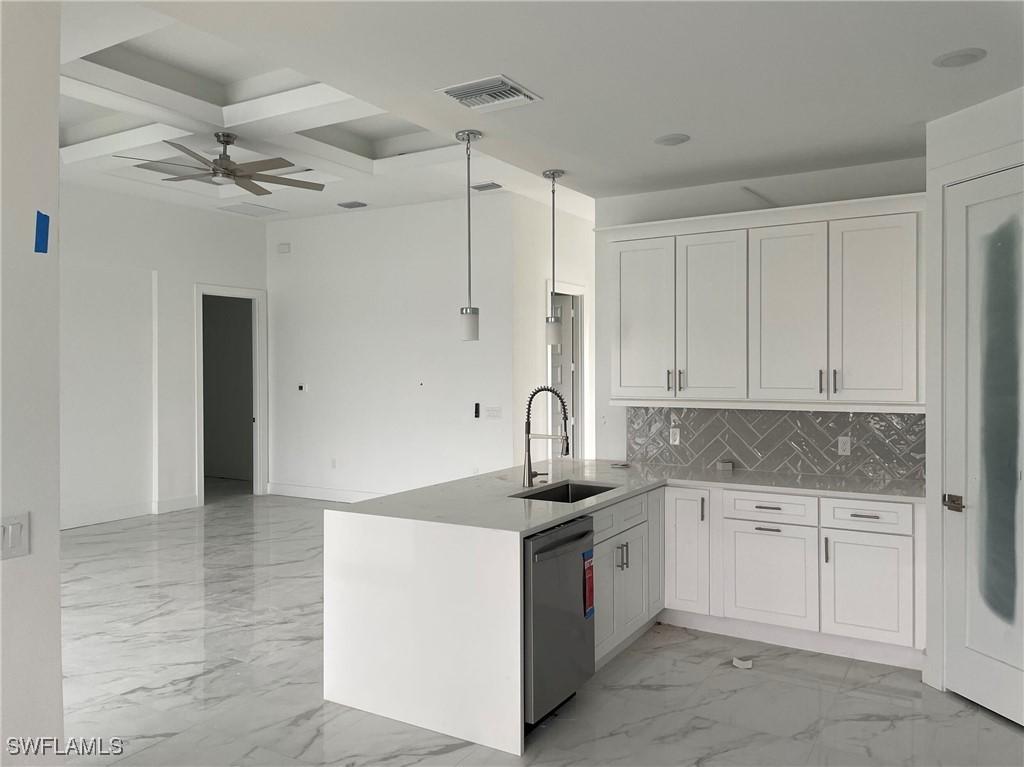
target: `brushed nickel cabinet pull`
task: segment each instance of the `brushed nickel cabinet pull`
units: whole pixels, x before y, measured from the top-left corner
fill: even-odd
[[[829,542],[829,538],[826,536],[824,539],[824,560],[826,564],[830,562]]]
[[[824,370],[819,368],[818,373],[818,388],[819,394],[824,394]]]
[[[759,531],[781,533],[781,529],[758,526],[755,526],[754,530]]]
[[[670,369],[666,370],[667,380],[666,390],[671,392],[672,388],[672,374]]]
[[[838,393],[838,370],[833,368],[832,372],[833,386],[833,393]]]
[[[677,371],[677,390],[682,391],[685,387],[685,372],[681,369]]]
[[[853,518],[866,519],[870,519],[879,520],[881,515],[873,514],[859,513],[855,512],[851,512],[850,515]]]
[[[628,542],[623,544],[624,548],[624,568],[627,569],[630,567],[630,546]]]
[[[705,498],[702,496],[700,499],[700,521],[703,522],[705,521]]]
[[[782,509],[778,506],[756,505],[753,507],[757,510],[775,511],[780,512]]]

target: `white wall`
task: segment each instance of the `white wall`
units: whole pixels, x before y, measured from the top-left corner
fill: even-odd
[[[545,280],[549,277],[549,209],[508,192],[476,195],[473,205],[473,301],[481,310],[480,342],[460,341],[458,308],[465,303],[465,202],[457,200],[268,224],[268,279],[271,355],[271,490],[276,492],[349,501],[511,466],[521,460],[519,448],[527,392],[547,379],[543,329]],[[593,238],[590,224],[564,215],[559,245],[566,254],[565,279],[591,285]],[[502,409],[499,419],[473,418],[475,403]],[[278,255],[278,244],[288,242],[291,253]]]
[[[204,458],[205,476],[253,481],[253,357],[252,335],[253,323],[253,302],[249,299],[222,296],[204,295],[203,300]]]
[[[923,191],[925,184],[925,158],[903,160],[758,179],[753,179],[597,200],[596,211],[597,221],[596,290],[598,309],[596,332],[598,340],[596,363],[596,454],[598,458],[621,459],[625,456],[626,426],[626,407],[609,405],[610,396],[612,313],[614,270],[612,259],[604,250],[601,228],[626,224],[771,208],[740,188],[747,185],[784,206],[807,204]]]
[[[193,506],[197,503],[195,353],[195,284],[202,283],[261,289],[266,285],[265,234],[263,223],[228,214],[197,210],[65,183],[61,185],[62,268],[65,274],[63,303],[79,317],[93,317],[92,322],[63,322],[62,348],[79,350],[62,360],[61,399],[65,402],[96,402],[112,419],[96,425],[70,420],[63,432],[67,447],[60,458],[65,476],[76,478],[61,492],[65,527],[108,519],[111,507],[123,509],[124,516],[149,504],[151,510],[165,511]],[[118,300],[122,286],[141,291],[146,277],[155,282],[147,316],[142,295],[125,296],[134,308],[118,306],[115,324],[131,322],[150,331],[150,359],[156,363],[149,377],[150,418],[139,420],[132,415],[145,395],[141,371],[136,368],[123,380],[115,342],[102,338],[94,324],[109,322],[95,313],[97,305]],[[132,496],[111,494],[125,479],[115,462],[99,463],[90,453],[104,450],[117,457],[139,443],[151,445],[146,459],[152,464],[155,449],[159,469],[154,481],[152,467],[148,473],[148,490],[143,482],[132,487]],[[123,395],[134,404],[120,411],[116,403]],[[87,273],[97,269],[93,278],[73,279],[70,275]],[[81,466],[93,467],[90,472],[79,472]],[[132,343],[143,344],[141,333]]]
[[[59,536],[59,427],[58,354],[59,272],[57,132],[60,5],[56,3],[0,3],[0,53],[3,78],[0,88],[2,195],[2,260],[0,264],[0,347],[3,353],[0,374],[0,493],[3,517],[31,511],[30,555],[0,563],[0,601],[3,611],[0,627],[0,730],[4,743],[4,763],[38,763],[40,759],[9,757],[6,752],[6,738],[63,735],[61,654]],[[33,253],[36,210],[51,214],[50,253]]]

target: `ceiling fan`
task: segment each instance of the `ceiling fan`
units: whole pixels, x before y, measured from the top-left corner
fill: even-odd
[[[228,154],[228,147],[234,144],[237,137],[235,133],[221,131],[214,134],[216,139],[222,146],[221,152],[214,160],[209,160],[202,155],[180,144],[164,140],[166,144],[197,161],[201,166],[185,165],[177,163],[114,155],[122,159],[143,160],[150,163],[190,168],[199,172],[163,179],[167,181],[208,180],[216,184],[234,184],[255,195],[268,195],[272,192],[257,183],[273,184],[317,191],[325,189],[323,184],[294,179],[282,176],[266,174],[264,171],[293,167],[292,163],[281,157],[236,164]]]

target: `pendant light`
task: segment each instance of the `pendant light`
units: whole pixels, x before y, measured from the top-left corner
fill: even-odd
[[[463,340],[470,341],[479,341],[479,308],[472,306],[472,256],[471,223],[471,205],[470,146],[472,142],[481,138],[482,132],[475,130],[468,129],[459,131],[455,134],[457,140],[466,144],[466,196],[467,218],[467,304],[459,309],[462,320],[462,330]]]
[[[552,346],[561,343],[562,328],[561,323],[561,317],[556,314],[555,305],[556,282],[555,277],[555,226],[556,210],[555,206],[556,180],[565,175],[565,171],[560,169],[549,169],[542,172],[543,177],[551,181],[551,280],[550,313],[545,319],[545,332],[547,345]]]

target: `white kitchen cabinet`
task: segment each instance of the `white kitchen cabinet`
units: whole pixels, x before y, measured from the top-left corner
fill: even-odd
[[[668,237],[617,244],[614,254],[615,279],[614,304],[615,326],[613,330],[612,396],[642,398],[672,397],[674,389],[675,283],[675,238]]]
[[[822,529],[820,533],[822,558],[821,575],[821,631],[828,633],[909,646],[913,645],[914,608],[913,601],[913,537],[848,530]]]
[[[595,658],[600,659],[645,624],[648,619],[649,593],[649,536],[647,523],[641,523],[595,546],[594,552],[595,586]]]
[[[819,630],[818,547],[818,528],[814,527],[729,519],[723,519],[723,563],[724,616],[815,631]]]
[[[913,402],[917,397],[917,215],[906,213],[829,221],[829,399],[835,401],[878,402]]]
[[[665,488],[665,607],[707,615],[710,611],[710,493],[706,490],[679,488]]]
[[[747,394],[747,231],[734,230],[676,237],[675,342],[675,397],[685,399],[744,399]]]
[[[647,514],[649,546],[648,545],[649,598],[648,611],[649,617],[655,617],[660,610],[665,607],[665,569],[664,565],[666,549],[665,538],[665,513],[666,491],[661,489],[646,494],[645,499]]]
[[[828,225],[824,221],[802,224],[757,228],[749,231],[750,264],[749,393],[751,399],[812,401],[828,399],[825,379],[828,361]]]

